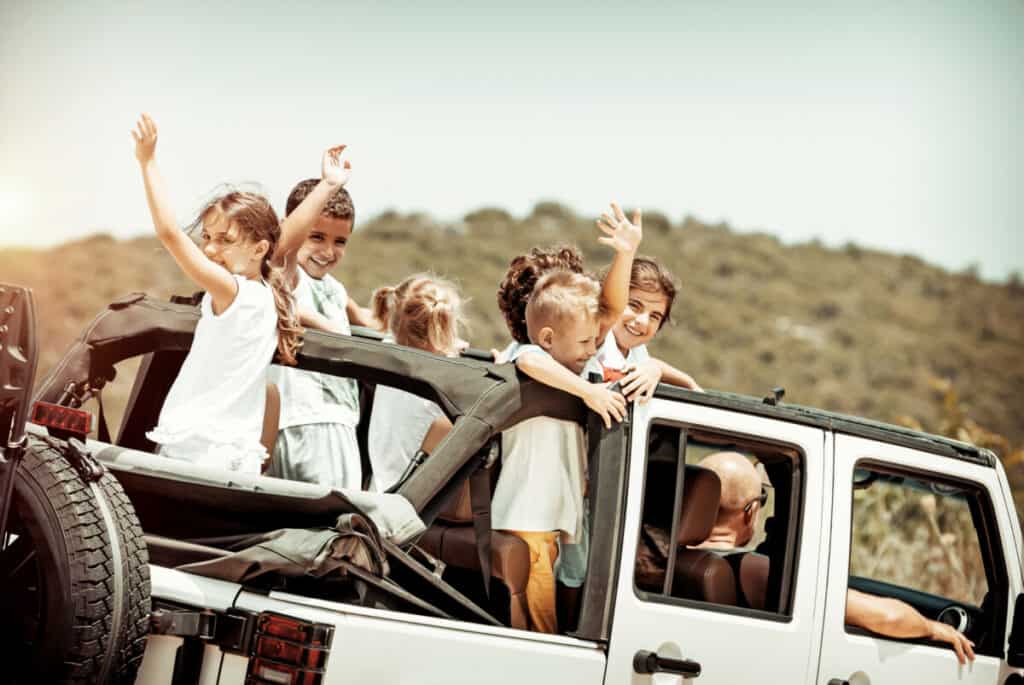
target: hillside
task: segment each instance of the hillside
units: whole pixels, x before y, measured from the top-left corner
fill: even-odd
[[[691,219],[675,224],[659,213],[646,214],[643,252],[660,257],[683,283],[674,314],[676,324],[664,330],[651,350],[692,374],[706,387],[762,396],[775,386],[785,386],[787,401],[892,421],[911,416],[927,429],[940,430],[943,408],[937,400],[934,378],[950,380],[970,416],[985,427],[1008,437],[1013,445],[1024,444],[1024,399],[1016,395],[1024,385],[1024,289],[1016,279],[1005,285],[985,283],[970,273],[950,273],[917,259],[858,248],[828,249],[814,243],[786,247],[769,234],[737,234],[725,226],[707,226]],[[454,224],[438,224],[427,216],[386,213],[357,226],[345,261],[338,273],[356,299],[365,304],[374,286],[395,282],[413,271],[432,270],[455,279],[469,297],[470,341],[479,349],[502,345],[509,339],[495,304],[495,288],[512,256],[535,244],[576,243],[594,269],[606,264],[611,254],[596,242],[594,223],[554,203],[540,203],[527,218],[514,217],[499,209],[480,209]],[[0,280],[25,284],[36,290],[42,342],[40,376],[50,368],[88,320],[110,300],[129,291],[145,291],[160,297],[192,291],[154,238],[118,241],[102,234],[47,250],[0,250]],[[107,396],[115,412],[125,396],[131,373],[126,372]]]

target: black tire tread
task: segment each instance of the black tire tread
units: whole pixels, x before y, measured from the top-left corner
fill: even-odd
[[[101,672],[110,640],[115,638],[118,651],[111,665],[107,682],[132,683],[144,650],[150,605],[148,556],[138,519],[119,483],[107,472],[99,482],[100,490],[114,516],[123,556],[125,602],[120,636],[110,636],[114,607],[114,564],[110,535],[94,491],[62,454],[60,442],[52,438],[32,437],[19,466],[19,478],[32,480],[43,490],[59,524],[65,547],[69,576],[68,598],[73,604],[73,621],[70,639],[66,645],[63,667],[58,682],[73,685],[95,683]]]
[[[151,592],[148,550],[145,543],[143,531],[132,504],[117,479],[108,470],[100,481],[100,486],[116,521],[120,537],[126,586],[126,615],[122,623],[122,633],[119,637],[118,652],[110,682],[129,685],[133,682],[145,650],[151,611]]]

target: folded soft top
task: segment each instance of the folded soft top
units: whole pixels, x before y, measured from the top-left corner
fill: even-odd
[[[407,499],[400,495],[335,489],[319,485],[213,469],[89,440],[85,447],[117,477],[136,510],[149,543],[188,549],[193,558],[175,563],[176,569],[244,584],[263,576],[326,576],[330,574],[353,574],[384,592],[433,616],[451,616],[498,625],[498,621],[398,547],[416,538],[425,526]],[[388,569],[393,563],[413,588],[406,590],[392,579]],[[420,598],[420,592],[431,595],[430,603]]]
[[[137,512],[146,533],[181,539],[216,538],[294,528],[334,527],[340,514],[359,513],[374,523],[381,536],[400,546],[424,532],[424,524],[406,498],[400,495],[348,490],[335,490],[327,486],[214,469],[89,440],[87,447],[119,480]]]

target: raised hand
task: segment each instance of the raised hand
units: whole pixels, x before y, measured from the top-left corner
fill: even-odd
[[[144,164],[152,160],[155,155],[155,149],[157,141],[157,128],[155,123],[149,114],[143,113],[136,123],[135,129],[131,131],[135,144],[135,155],[140,164]]]
[[[627,219],[619,206],[614,201],[611,205],[612,215],[604,214],[597,221],[597,225],[606,235],[598,238],[598,241],[613,248],[616,252],[633,254],[637,251],[642,238],[642,218],[640,209],[634,211],[632,222]]]
[[[351,166],[348,160],[341,160],[341,155],[347,145],[340,145],[328,149],[324,152],[322,160],[322,179],[332,186],[344,186],[349,180],[351,173]]]

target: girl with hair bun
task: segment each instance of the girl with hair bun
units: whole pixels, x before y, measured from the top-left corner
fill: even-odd
[[[426,458],[451,429],[452,423],[436,403],[393,387],[378,385],[375,394],[368,436],[369,459],[373,470],[370,490],[386,491],[401,483],[410,471]],[[386,323],[393,340],[398,344],[445,356],[457,356],[463,344],[458,331],[463,322],[462,300],[455,286],[449,281],[432,276],[420,274],[408,278],[395,286],[378,289],[373,296],[373,309],[378,321]]]

